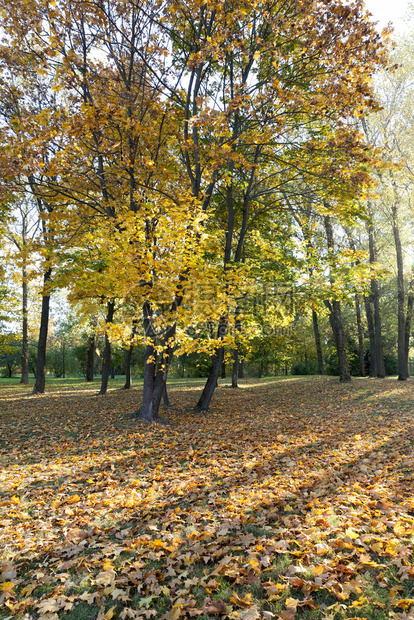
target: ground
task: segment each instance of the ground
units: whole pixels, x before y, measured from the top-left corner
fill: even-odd
[[[169,389],[173,410],[165,415],[173,426],[149,426],[128,417],[139,405],[140,390],[111,390],[105,398],[96,395],[97,387],[69,381],[54,382],[46,396],[32,396],[29,389],[9,380],[0,384],[0,550],[0,618],[83,620],[121,618],[227,618],[245,620],[280,618],[284,620],[413,618],[414,604],[414,381],[358,379],[344,386],[333,378],[247,380],[241,389],[218,388],[209,414],[194,414],[192,410],[200,392],[200,383],[178,384]]]

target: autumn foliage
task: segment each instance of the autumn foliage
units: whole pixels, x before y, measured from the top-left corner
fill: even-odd
[[[223,387],[218,392],[215,413],[201,417],[190,413],[195,385],[172,389],[173,412],[169,417],[172,427],[148,426],[127,417],[136,395],[112,390],[104,400],[71,385],[43,397],[26,397],[23,388],[7,388],[2,395],[1,458],[1,543],[3,550],[0,593],[4,617],[44,618],[107,618],[283,618],[405,618],[412,605],[414,507],[412,477],[414,459],[413,388],[388,379],[374,384],[362,379],[347,387],[330,379],[248,382],[235,396]]]

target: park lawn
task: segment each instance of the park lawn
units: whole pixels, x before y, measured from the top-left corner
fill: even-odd
[[[140,390],[111,390],[106,397],[96,396],[96,388],[75,382],[54,382],[48,395],[32,396],[29,389],[12,382],[0,383],[0,618],[50,619],[175,618],[294,619],[408,618],[414,606],[414,381],[356,379],[348,386],[332,378],[296,378],[287,380],[245,381],[240,389],[218,388],[209,415],[194,414],[192,409],[200,392],[200,383],[180,382],[169,389],[173,410],[164,414],[171,425],[151,427],[128,417],[139,405]]]

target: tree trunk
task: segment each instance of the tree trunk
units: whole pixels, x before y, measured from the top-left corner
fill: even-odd
[[[168,372],[173,355],[173,345],[169,344],[174,342],[176,331],[176,324],[174,323],[167,328],[163,337],[164,350],[161,354],[157,354],[156,345],[156,336],[151,322],[152,316],[152,312],[149,303],[145,302],[143,306],[145,333],[150,342],[147,346],[146,351],[144,371],[144,382],[142,403],[138,411],[134,412],[133,416],[151,423],[162,421],[159,415],[159,411],[161,400],[164,395],[164,402],[169,404],[166,392],[166,385]],[[175,302],[175,308],[179,306],[181,302],[177,294]],[[156,373],[157,363],[159,368]]]
[[[133,349],[132,345],[128,348],[126,356],[126,380],[123,389],[130,389],[131,387],[131,365]]]
[[[87,344],[87,356],[86,379],[87,382],[93,382],[94,376],[94,366],[95,344],[95,335],[94,333],[88,337]]]
[[[340,372],[340,382],[347,382],[351,381],[348,359],[346,350],[344,332],[340,303],[337,299],[331,302],[329,300],[324,302],[330,313],[329,317],[335,341],[339,364]],[[334,281],[332,271],[332,257],[334,249],[334,241],[332,223],[328,214],[324,219],[328,250],[330,261],[330,280],[332,285]]]
[[[364,345],[364,338],[362,320],[361,315],[361,311],[359,297],[360,296],[356,295],[355,302],[356,315],[357,319],[358,342],[359,358],[360,372],[362,377],[366,376],[365,366]]]
[[[361,315],[361,310],[359,297],[356,292],[355,299],[355,304],[357,323],[358,343],[359,359],[359,363],[361,376],[365,377],[366,374],[365,369],[364,344],[364,336]],[[350,249],[356,254],[356,247],[355,242],[350,229],[346,226],[343,227],[346,232],[348,237]],[[356,260],[356,265],[360,265],[360,261]]]
[[[105,333],[105,344],[103,356],[101,386],[99,393],[101,395],[105,395],[107,391],[108,382],[111,369],[111,345],[107,333]],[[107,306],[107,312],[106,323],[112,323],[113,319],[114,311],[115,306],[114,301],[108,301]]]
[[[50,300],[50,296],[45,289],[42,299],[41,319],[39,333],[39,338],[37,352],[36,378],[33,390],[33,394],[42,394],[45,392],[46,372],[46,350],[48,330]],[[51,267],[44,273],[44,285],[46,288],[51,276]]]
[[[65,358],[65,341],[63,338],[62,345],[62,378],[64,378],[66,377]]]
[[[375,331],[373,315],[371,305],[370,297],[364,296],[365,309],[366,313],[368,331],[369,339],[370,361],[370,377],[377,377],[376,360],[376,346]]]
[[[165,382],[163,389],[163,403],[165,408],[167,408],[167,409],[171,407],[167,391],[167,386]]]
[[[152,345],[148,345],[146,351],[146,361],[144,371],[144,383],[143,398],[141,406],[139,410],[132,415],[152,423],[163,420],[159,416],[159,411],[161,400],[163,397],[165,406],[169,408],[169,402],[166,389],[166,383],[169,365],[172,357],[172,350],[168,349],[161,359],[159,364],[160,368],[155,375],[156,362],[155,364],[156,354],[156,348]]]
[[[329,317],[334,337],[338,358],[340,373],[340,382],[348,382],[352,380],[350,375],[348,359],[346,350],[342,317],[341,310],[339,301],[332,301],[334,302],[325,301],[325,305],[329,310]]]
[[[407,299],[407,309],[405,321],[405,346],[404,350],[405,358],[405,364],[407,372],[407,378],[409,375],[409,355],[411,332],[411,327],[413,311],[414,299],[414,263],[411,268],[411,279],[408,290]]]
[[[319,329],[318,320],[318,316],[315,310],[312,311],[313,326],[315,342],[317,354],[318,366],[318,374],[324,375],[324,366],[322,353],[320,333]]]
[[[146,350],[144,370],[143,400],[140,408],[134,415],[148,421],[152,422],[157,416],[158,412],[154,413],[154,404],[153,400],[154,392],[155,370],[155,360],[156,352],[153,345],[147,345]]]
[[[239,353],[238,348],[235,348],[233,352],[232,376],[232,383],[231,387],[234,388],[238,388],[238,381],[239,359]]]
[[[209,376],[206,383],[201,396],[197,404],[195,409],[199,411],[208,411],[217,383],[224,357],[224,347],[222,346],[216,349],[214,354],[212,357],[212,364]]]
[[[244,379],[244,359],[242,358],[239,363],[238,372],[238,378],[240,379]]]
[[[397,265],[397,274],[398,308],[397,314],[398,318],[398,380],[403,381],[407,379],[408,375],[408,368],[406,367],[405,344],[405,317],[404,308],[405,298],[404,285],[403,262],[402,250],[398,222],[398,211],[397,200],[396,198],[392,208],[392,224],[395,244]]]
[[[381,378],[385,378],[385,371],[382,347],[382,330],[380,309],[379,302],[379,286],[376,278],[371,278],[371,297],[374,308],[374,321],[375,343],[375,351],[374,349],[375,363],[376,377]],[[374,240],[374,229],[371,223],[368,228],[370,264],[372,265],[376,260],[376,252]],[[370,217],[373,217],[370,208],[369,208]]]
[[[408,294],[407,309],[405,324],[405,332],[404,349],[405,363],[406,373],[407,379],[409,376],[409,350],[410,346],[411,326],[413,311],[413,306],[414,298],[413,293]]]
[[[212,358],[212,363],[210,372],[204,388],[199,400],[195,408],[196,411],[208,411],[215,389],[218,383],[218,379],[224,360],[224,347],[222,346],[216,348]],[[219,324],[217,334],[217,338],[221,340],[224,336],[227,330],[227,322],[222,318]]]
[[[22,286],[22,351],[21,374],[21,384],[29,384],[29,357],[28,334],[28,291],[27,278],[26,261],[24,260],[22,271],[22,277],[23,281]]]
[[[226,378],[226,364],[224,358],[221,365],[221,378],[224,379]]]

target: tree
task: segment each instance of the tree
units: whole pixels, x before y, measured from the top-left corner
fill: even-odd
[[[21,270],[22,304],[22,341],[21,364],[21,384],[29,384],[29,336],[28,313],[29,294],[28,290],[29,270],[30,262],[33,262],[33,257],[30,256],[33,251],[33,243],[38,233],[39,223],[35,206],[32,201],[23,199],[15,205],[12,218],[5,237],[14,245],[17,250],[17,255],[11,256],[12,260],[17,261]]]
[[[363,167],[370,160],[361,137],[344,120],[376,106],[366,79],[383,59],[383,45],[357,3],[350,8],[335,0],[327,11],[324,1],[293,3],[272,0],[262,6],[248,0],[240,5],[175,1],[160,5],[149,2],[76,3],[62,0],[52,5],[41,0],[32,0],[28,5],[18,2],[4,12],[4,23],[14,64],[17,52],[39,63],[34,75],[47,91],[47,110],[27,110],[11,152],[16,158],[33,143],[31,154],[47,153],[30,187],[43,209],[45,247],[52,248],[58,224],[65,230],[60,251],[61,270],[71,283],[74,299],[86,295],[107,300],[109,317],[110,305],[125,299],[141,307],[147,356],[141,417],[155,422],[175,347],[195,319],[190,304],[183,304],[190,281],[201,274],[222,277],[220,303],[212,314],[229,339],[215,344],[217,357],[222,344],[231,344],[230,331],[237,309],[231,289],[243,281],[237,268],[249,228],[260,216],[260,201],[268,202],[273,189],[300,174],[320,175],[334,209],[342,210],[339,198],[358,192],[366,178]],[[226,230],[223,251],[208,260],[209,220],[219,204],[221,192],[225,196]],[[50,287],[52,256],[48,253],[46,264],[45,301]],[[11,116],[3,144],[10,144],[15,116]],[[120,329],[107,320],[108,343]],[[238,230],[236,235],[236,203],[240,204]],[[5,162],[12,169],[9,149]],[[39,79],[39,72],[46,72],[48,79]],[[210,392],[202,408],[209,406]]]

